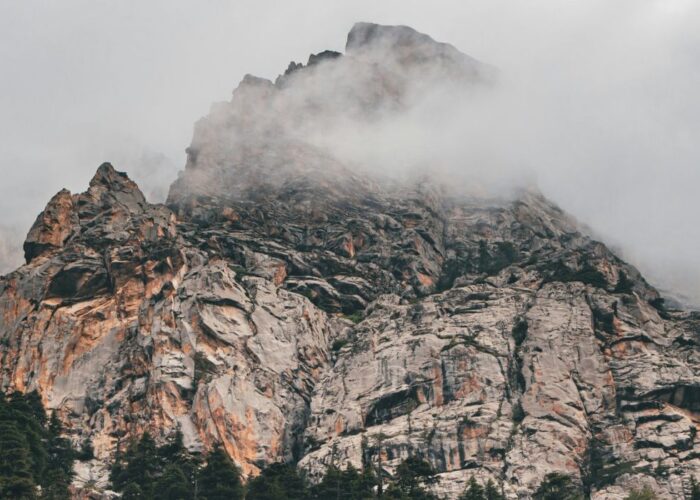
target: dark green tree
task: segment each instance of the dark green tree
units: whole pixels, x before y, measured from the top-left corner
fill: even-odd
[[[344,472],[349,481],[351,491],[353,496],[351,498],[355,500],[362,500],[370,498],[374,498],[379,481],[372,468],[366,467],[359,471],[350,464],[348,466]]]
[[[158,455],[155,442],[148,432],[142,435],[140,440],[132,443],[125,454],[116,459],[111,471],[111,479],[113,487],[116,491],[123,491],[126,496],[127,486],[134,485],[138,486],[138,492],[142,498],[153,499],[153,487],[163,469]],[[130,494],[136,494],[136,490],[132,487]]]
[[[691,476],[691,496],[690,500],[700,500],[700,485],[693,476],[692,478]]]
[[[580,489],[574,482],[570,476],[559,473],[550,473],[545,478],[538,488],[533,497],[534,500],[583,500],[583,495]]]
[[[459,500],[486,500],[484,488],[479,484],[473,476],[469,480],[467,487],[464,492],[460,497]]]
[[[342,498],[342,493],[346,492],[346,478],[345,478],[342,470],[335,466],[331,466],[326,469],[323,479],[316,485],[312,489],[312,498],[319,499],[325,499],[329,500]]]
[[[240,473],[238,469],[221,447],[217,445],[208,455],[206,465],[199,475],[198,482],[199,500],[237,500],[243,498],[243,487],[241,482]]]
[[[394,483],[387,490],[386,497],[391,499],[430,500],[436,499],[437,497],[425,489],[424,485],[434,484],[437,480],[435,471],[431,465],[426,461],[418,457],[409,457],[398,466],[396,471]]]
[[[158,454],[164,462],[169,463],[180,461],[184,455],[189,455],[184,445],[184,437],[181,431],[178,429],[170,438],[166,444],[158,448]]]
[[[25,499],[37,498],[39,494],[38,486],[41,486],[41,499],[62,500],[69,498],[69,488],[73,475],[73,451],[69,440],[63,437],[61,425],[55,414],[48,423],[39,393],[34,391],[26,394],[17,392],[7,395],[0,393],[0,498]]]
[[[191,500],[194,496],[193,486],[190,479],[185,474],[180,465],[174,463],[166,466],[161,476],[156,483],[155,488],[155,493],[154,498],[157,500]]]
[[[36,423],[38,427],[44,427],[47,422],[47,416],[39,393],[35,390],[27,393],[15,392],[11,394],[9,398],[11,406],[15,409],[19,410],[24,414],[32,418]]]
[[[46,441],[46,415],[42,405],[40,395],[35,391],[25,394],[14,392],[7,399],[10,419],[16,423],[18,431],[22,434],[28,445],[32,476],[35,483],[39,484],[44,474],[47,458]]]
[[[182,432],[178,429],[170,438],[166,444],[158,449],[158,454],[162,463],[167,464],[176,465],[182,472],[187,479],[192,490],[194,490],[194,481],[201,465],[200,455],[189,452],[184,445],[184,438]]]
[[[384,471],[382,463],[384,442],[388,438],[384,433],[380,432],[374,435],[373,434],[374,447],[376,450],[377,463],[376,464],[377,492],[379,497],[382,497],[384,492]],[[363,449],[364,447],[364,439],[363,437]]]
[[[36,497],[36,484],[33,477],[29,446],[25,437],[18,427],[14,422],[1,419],[0,424],[0,498],[10,498],[19,500],[32,499]]]
[[[144,494],[139,485],[135,483],[128,483],[123,490],[122,496],[122,500],[143,500],[147,498]]]
[[[71,445],[70,440],[62,436],[63,429],[55,411],[50,418],[47,434],[47,462],[46,471],[41,481],[42,489],[42,498],[54,500],[70,500],[70,495],[69,487],[74,476],[73,467],[74,457],[75,453]]]
[[[359,470],[350,464],[344,469],[340,469],[334,466],[328,468],[324,477],[321,482],[313,487],[311,497],[318,499],[364,500],[370,498],[375,498],[374,489],[378,483],[371,469],[367,468]]]
[[[264,469],[261,474],[251,480],[248,485],[248,490],[246,496],[246,500],[304,500],[309,498],[309,493],[304,480],[299,474],[295,466],[281,463],[275,463]]]
[[[127,495],[148,500],[175,500],[195,498],[195,483],[200,464],[198,456],[192,454],[184,447],[182,433],[178,431],[168,441],[165,445],[158,447],[149,433],[144,433],[138,441],[134,441],[123,454],[118,444],[110,476],[113,489]]]
[[[486,485],[484,493],[486,500],[506,500],[505,496],[496,486],[492,479],[489,479]]]
[[[94,450],[91,442],[89,438],[86,438],[81,444],[79,451],[76,454],[76,458],[80,460],[90,460],[94,458]]]

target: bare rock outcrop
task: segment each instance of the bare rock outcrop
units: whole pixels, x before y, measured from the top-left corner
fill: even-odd
[[[59,413],[75,443],[90,439],[97,458],[79,464],[77,482],[107,487],[106,462],[132,438],[148,430],[160,441],[179,428],[189,449],[205,450],[219,442],[248,476],[277,460],[298,463],[313,480],[329,465],[381,463],[387,475],[407,456],[422,456],[439,471],[438,493],[455,499],[471,476],[501,482],[508,498],[529,498],[548,472],[571,474],[595,500],[622,500],[633,485],[648,484],[662,498],[682,498],[700,472],[700,355],[700,315],[666,309],[657,291],[636,271],[535,190],[523,190],[510,199],[461,194],[436,181],[414,180],[399,182],[364,174],[304,138],[308,123],[324,124],[350,113],[371,121],[374,112],[400,108],[425,86],[447,77],[468,85],[491,85],[492,69],[407,27],[388,27],[360,23],[349,33],[346,54],[320,53],[303,65],[293,63],[276,82],[246,76],[229,103],[215,104],[210,115],[197,123],[185,171],[173,185],[166,205],[149,204],[134,182],[108,164],[101,165],[85,193],[58,192],[37,219],[25,241],[26,264],[0,279],[0,385],[3,390],[39,390],[47,407]]]

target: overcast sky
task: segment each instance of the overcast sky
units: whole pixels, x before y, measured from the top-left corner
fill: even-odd
[[[521,161],[523,170],[534,173],[543,192],[590,227],[658,284],[700,299],[700,5],[696,0],[466,1],[216,1],[5,1],[0,4],[0,252],[12,252],[49,198],[62,187],[82,192],[100,162],[110,161],[137,180],[151,199],[159,202],[185,160],[184,150],[190,140],[194,121],[206,114],[212,101],[226,100],[246,72],[273,79],[293,60],[305,62],[309,54],[326,49],[343,50],[347,32],[356,20],[409,25],[500,69],[508,94],[483,127],[493,137],[503,136],[494,146],[507,162]]]

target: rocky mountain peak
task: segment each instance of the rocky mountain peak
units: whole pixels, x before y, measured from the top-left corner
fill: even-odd
[[[77,218],[74,211],[74,201],[70,192],[62,188],[48,203],[45,209],[37,218],[30,230],[25,240],[24,245],[25,260],[28,263],[48,250],[60,248],[72,233],[78,224]]]
[[[419,32],[409,26],[390,26],[361,22],[354,25],[347,36],[346,53],[354,57],[367,59],[382,65],[397,63],[403,71],[409,71],[413,78],[456,78],[468,81],[492,78],[494,70],[461,52],[452,45],[436,41],[428,35]]]
[[[25,260],[29,263],[35,258],[48,252],[62,248],[72,237],[82,233],[97,234],[99,228],[110,227],[109,232],[115,228],[114,223],[120,225],[129,221],[133,215],[145,213],[149,206],[144,196],[136,184],[123,172],[116,171],[110,163],[103,163],[97,170],[90,182],[87,192],[74,195],[65,189],[58,192],[49,202],[44,210],[37,218],[29,232],[24,244]]]
[[[92,202],[104,207],[115,205],[119,205],[131,211],[143,211],[147,205],[146,199],[136,183],[131,180],[125,172],[119,172],[109,163],[103,163],[97,170],[90,182],[88,190],[82,199],[85,203],[88,199]]]
[[[332,204],[357,203],[363,199],[377,199],[394,190],[394,196],[413,187],[387,180],[383,172],[376,172],[345,162],[330,151],[323,139],[331,134],[340,137],[377,121],[397,118],[419,94],[427,94],[429,87],[450,82],[466,87],[488,83],[489,67],[462,53],[450,45],[438,42],[408,27],[358,23],[349,31],[346,55],[333,51],[324,51],[311,55],[307,65],[291,62],[287,70],[274,81],[246,74],[235,90],[231,101],[214,105],[209,115],[197,121],[185,171],[171,187],[167,203],[174,210],[210,210],[205,207],[225,206],[237,201],[281,196],[290,208],[308,206],[310,198]],[[419,181],[413,178],[408,184],[419,185]]]
[[[623,500],[632,485],[647,484],[663,498],[682,498],[700,469],[700,357],[700,315],[669,309],[637,270],[587,234],[574,219],[532,189],[511,197],[468,196],[435,183],[368,176],[310,138],[343,119],[371,120],[404,106],[412,70],[438,60],[445,71],[481,76],[469,58],[408,28],[358,24],[351,31],[346,55],[324,55],[305,67],[294,66],[277,82],[246,76],[230,102],[220,103],[196,125],[185,171],[172,187],[166,206],[149,204],[134,182],[108,164],[101,165],[85,193],[58,192],[39,216],[24,243],[28,263],[0,280],[0,386],[4,390],[39,391],[45,405],[61,417],[73,442],[90,441],[96,457],[78,462],[76,487],[108,490],[108,462],[132,440],[147,431],[160,443],[178,429],[188,449],[203,451],[220,445],[250,478],[267,465],[282,461],[295,464],[317,480],[330,465],[381,466],[382,477],[391,477],[403,459],[426,458],[439,474],[433,490],[447,498],[457,498],[470,477],[501,484],[508,499],[530,498],[547,473],[563,473],[595,500]],[[385,44],[399,56],[377,65],[363,54]]]

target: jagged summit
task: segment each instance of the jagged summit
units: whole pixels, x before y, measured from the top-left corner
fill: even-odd
[[[119,172],[109,163],[103,163],[98,169],[96,173],[90,182],[88,191],[84,194],[93,202],[108,206],[118,204],[123,206],[132,211],[143,211],[147,205],[145,197],[135,182],[132,181],[125,172]]]
[[[381,64],[386,64],[386,60],[393,60],[405,67],[415,67],[425,72],[438,68],[454,76],[458,75],[466,79],[485,78],[492,70],[475,59],[461,52],[452,45],[436,41],[428,35],[419,32],[409,26],[391,26],[362,22],[355,24],[347,35],[346,53],[354,57],[367,58]]]
[[[359,22],[354,24],[347,36],[347,40],[345,50],[349,53],[353,51],[371,48],[377,44],[385,45],[390,48],[405,47],[420,47],[424,45],[449,45],[436,42],[428,35],[421,33],[410,27],[401,25],[396,26],[382,25],[366,22]]]
[[[148,430],[159,442],[178,429],[189,449],[208,450],[219,443],[248,476],[257,474],[265,464],[292,462],[316,480],[328,465],[379,466],[388,477],[406,457],[424,457],[439,472],[435,492],[455,500],[470,477],[501,483],[508,499],[530,498],[548,472],[566,473],[595,500],[623,500],[633,485],[648,484],[663,498],[682,498],[700,469],[700,439],[697,432],[700,395],[700,315],[666,309],[660,296],[635,269],[585,233],[573,219],[536,192],[525,191],[513,199],[479,199],[448,195],[436,182],[385,182],[364,174],[309,139],[341,118],[367,120],[407,105],[411,80],[399,65],[425,64],[426,53],[465,62],[451,49],[407,28],[356,24],[347,55],[324,55],[303,68],[294,68],[278,83],[246,77],[230,102],[218,104],[196,127],[184,174],[173,185],[166,206],[148,204],[135,184],[108,164],[101,165],[85,193],[58,192],[38,218],[24,243],[28,263],[0,280],[0,386],[4,390],[38,390],[48,408],[57,412],[75,444],[90,440],[96,457],[77,462],[76,487],[108,489],[108,462],[127,442]],[[387,43],[401,56],[380,66],[355,55],[370,45]]]
[[[83,193],[74,195],[65,189],[56,194],[49,202],[44,210],[38,217],[30,230],[24,243],[25,259],[28,263],[43,254],[63,248],[72,238],[88,233],[96,236],[107,227],[107,232],[113,232],[128,221],[133,214],[141,214],[150,210],[149,206],[142,192],[126,173],[116,171],[110,163],[102,163],[90,181],[88,190]]]
[[[209,115],[197,123],[184,172],[171,187],[167,204],[177,211],[203,203],[220,205],[234,201],[278,194],[307,192],[324,200],[329,192],[338,204],[345,203],[346,198],[375,198],[396,185],[381,184],[383,172],[372,172],[359,165],[346,164],[330,149],[321,144],[332,130],[340,136],[381,120],[398,119],[416,99],[445,84],[467,87],[488,84],[490,68],[449,45],[439,42],[408,27],[358,23],[350,30],[346,55],[330,50],[311,55],[306,66],[293,62],[275,82],[247,74],[234,91],[231,102],[216,104]],[[294,197],[302,207],[306,204]]]
[[[113,191],[136,192],[140,191],[137,185],[129,178],[127,173],[118,171],[108,162],[103,162],[98,168],[88,186],[92,189],[104,188],[108,191]]]

